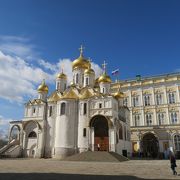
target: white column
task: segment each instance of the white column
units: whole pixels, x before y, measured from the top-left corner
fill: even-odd
[[[180,98],[178,86],[176,86],[176,95],[177,93],[176,99],[176,103],[179,103],[180,102]]]
[[[169,111],[167,107],[166,109],[166,116],[167,122],[165,122],[169,125],[170,124]]]
[[[167,95],[166,88],[165,86],[164,88],[164,96],[163,103],[166,104],[168,103]]]
[[[156,109],[152,110],[155,112],[153,112],[154,116],[154,121],[153,125],[158,125],[157,120]]]
[[[114,129],[109,129],[109,151],[111,151],[115,152],[115,134]]]
[[[155,99],[154,92],[154,88],[152,88],[152,105],[155,105]]]
[[[129,107],[132,107],[132,99],[131,95],[131,91],[130,89],[128,93],[129,95]]]
[[[140,94],[140,102],[141,104],[139,105],[143,106],[144,102],[143,104],[143,94],[141,89]]]

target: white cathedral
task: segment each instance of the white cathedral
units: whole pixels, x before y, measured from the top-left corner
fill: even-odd
[[[44,80],[37,89],[38,93],[38,99],[29,100],[25,105],[24,118],[20,121],[14,121],[10,122],[9,139],[9,144],[0,150],[0,155],[3,151],[5,155],[12,157],[58,158],[62,159],[73,154],[89,151],[110,151],[125,155],[130,155],[132,150],[130,139],[130,128],[129,109],[123,105],[123,94],[118,88],[117,92],[111,92],[111,87],[112,81],[106,70],[106,63],[103,64],[103,74],[95,80],[95,73],[91,66],[91,62],[83,56],[83,49],[81,46],[80,51],[80,56],[72,62],[73,81],[69,86],[67,83],[67,76],[63,71],[56,76],[56,84],[54,92],[48,95],[48,87]],[[15,130],[18,133],[16,137],[13,135]]]

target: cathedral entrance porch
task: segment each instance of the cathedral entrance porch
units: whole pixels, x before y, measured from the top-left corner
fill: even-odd
[[[94,141],[94,148],[93,146],[94,151],[109,151],[109,131],[108,122],[106,118],[107,117],[105,117],[101,115],[96,115],[98,116],[93,117],[90,123],[90,127],[94,129],[93,137],[92,137]]]

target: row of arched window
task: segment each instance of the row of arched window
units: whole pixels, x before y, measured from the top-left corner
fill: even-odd
[[[170,92],[172,93],[168,93],[167,96],[167,100],[169,104],[171,104],[176,103],[175,92]],[[164,103],[163,100],[163,95],[162,93],[160,94],[155,94],[155,101],[156,105],[160,105]],[[146,95],[142,98],[144,98],[144,106],[148,106],[152,105],[151,100],[152,96],[151,98],[152,95]],[[140,96],[135,96],[133,97],[132,98],[132,106],[134,106],[135,107],[140,105]],[[124,105],[126,106],[130,105],[129,104],[127,96],[125,99],[124,97]]]

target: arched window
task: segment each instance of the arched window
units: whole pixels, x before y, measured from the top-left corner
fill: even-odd
[[[78,84],[79,80],[79,74],[76,74],[76,84]]]
[[[178,151],[180,150],[180,135],[176,135],[175,134],[174,139],[175,150]]]
[[[89,85],[89,80],[86,76],[86,85]]]
[[[151,96],[148,95],[144,96],[144,102],[145,106],[149,106],[150,104],[150,97]]]
[[[177,113],[175,112],[171,112],[170,116],[171,118],[171,122],[172,124],[176,124],[178,120],[177,117]]]
[[[122,126],[122,124],[119,129],[119,139],[123,139],[123,135]]]
[[[37,134],[33,131],[29,133],[28,138],[36,138],[37,136]]]
[[[53,116],[52,115],[52,106],[49,106],[49,117]]]
[[[64,101],[62,104],[61,102],[61,108],[60,115],[64,115],[65,114],[66,104]]]
[[[164,123],[164,113],[159,113],[158,115],[158,119],[159,125],[165,124]]]
[[[83,110],[83,114],[86,115],[87,113],[87,103],[84,103]]]
[[[151,126],[152,124],[152,115],[150,114],[146,114],[146,122],[147,126]]]
[[[140,116],[138,115],[134,115],[134,124],[135,126],[139,126],[140,124]]]
[[[175,103],[175,94],[174,93],[169,93],[168,95],[170,105],[171,104]]]

